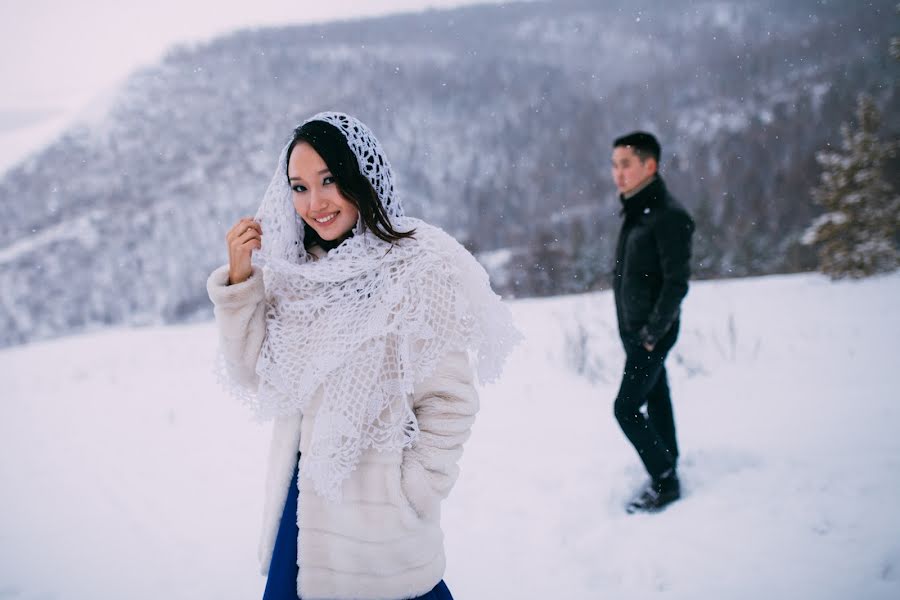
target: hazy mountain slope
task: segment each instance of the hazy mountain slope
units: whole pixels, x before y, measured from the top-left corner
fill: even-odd
[[[619,219],[607,167],[612,137],[640,126],[658,132],[664,146],[663,170],[673,190],[697,216],[696,271],[702,276],[738,275],[808,268],[809,252],[797,247],[798,235],[815,213],[807,192],[818,176],[813,153],[837,137],[838,125],[850,115],[857,90],[869,89],[885,109],[887,131],[899,130],[895,81],[898,67],[887,57],[887,41],[896,28],[893,1],[871,2],[862,11],[855,2],[721,2],[680,0],[666,3],[596,2],[516,3],[321,25],[246,31],[171,52],[160,64],[135,73],[97,113],[6,174],[0,183],[0,346],[107,323],[181,320],[210,314],[202,283],[209,270],[224,259],[223,233],[239,215],[252,214],[276,164],[277,153],[295,124],[318,110],[334,108],[358,114],[381,137],[396,169],[408,212],[440,224],[481,255],[501,292],[522,296],[593,289],[603,284]]]

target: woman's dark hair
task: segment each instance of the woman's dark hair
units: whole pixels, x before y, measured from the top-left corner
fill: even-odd
[[[285,176],[289,181],[290,176],[287,170],[293,149],[299,142],[306,142],[320,155],[329,169],[341,194],[355,205],[367,229],[371,230],[377,237],[387,242],[395,242],[401,239],[414,237],[415,230],[400,233],[394,229],[378,197],[377,193],[367,178],[362,174],[355,156],[341,131],[335,126],[323,121],[314,120],[306,123],[294,130],[293,137],[287,151]],[[318,245],[328,251],[341,243],[337,241],[331,242],[321,239],[315,231],[305,223],[304,246]]]

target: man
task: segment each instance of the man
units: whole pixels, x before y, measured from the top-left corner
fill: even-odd
[[[661,147],[653,135],[643,132],[635,132],[614,140],[612,159],[612,174],[622,202],[624,220],[617,245],[614,275],[614,293],[620,336],[626,352],[626,360],[622,382],[614,406],[615,415],[623,431],[638,453],[651,480],[625,508],[629,512],[657,512],[680,497],[680,486],[677,474],[678,447],[676,442],[675,427],[664,361],[677,339],[680,322],[680,305],[688,289],[693,221],[682,205],[670,195],[658,171]],[[646,415],[640,410],[646,404]]]

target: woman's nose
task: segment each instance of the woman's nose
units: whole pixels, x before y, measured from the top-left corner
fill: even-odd
[[[311,190],[310,193],[311,197],[310,202],[310,209],[315,212],[316,212],[324,208],[327,204],[327,203],[321,194],[315,190]]]

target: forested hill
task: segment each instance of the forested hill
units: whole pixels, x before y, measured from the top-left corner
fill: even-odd
[[[898,63],[888,56],[889,38],[900,31],[894,1],[637,1],[514,2],[330,24],[241,31],[203,44],[173,49],[162,62],[134,73],[112,97],[51,144],[7,172],[0,182],[0,347],[110,323],[170,322],[207,317],[211,311],[204,287],[205,275],[225,258],[223,234],[237,217],[254,212],[290,130],[302,119],[324,108],[351,112],[369,124],[383,142],[394,165],[407,211],[444,227],[474,251],[490,271],[497,291],[516,296],[571,293],[604,286],[620,220],[608,168],[611,139],[637,127],[657,132],[663,146],[662,171],[671,189],[698,219],[695,274],[706,278],[809,269],[811,256],[797,241],[817,211],[808,192],[819,176],[814,152],[839,140],[839,124],[851,118],[857,92],[870,91],[883,111],[885,137],[900,131],[897,91]]]

